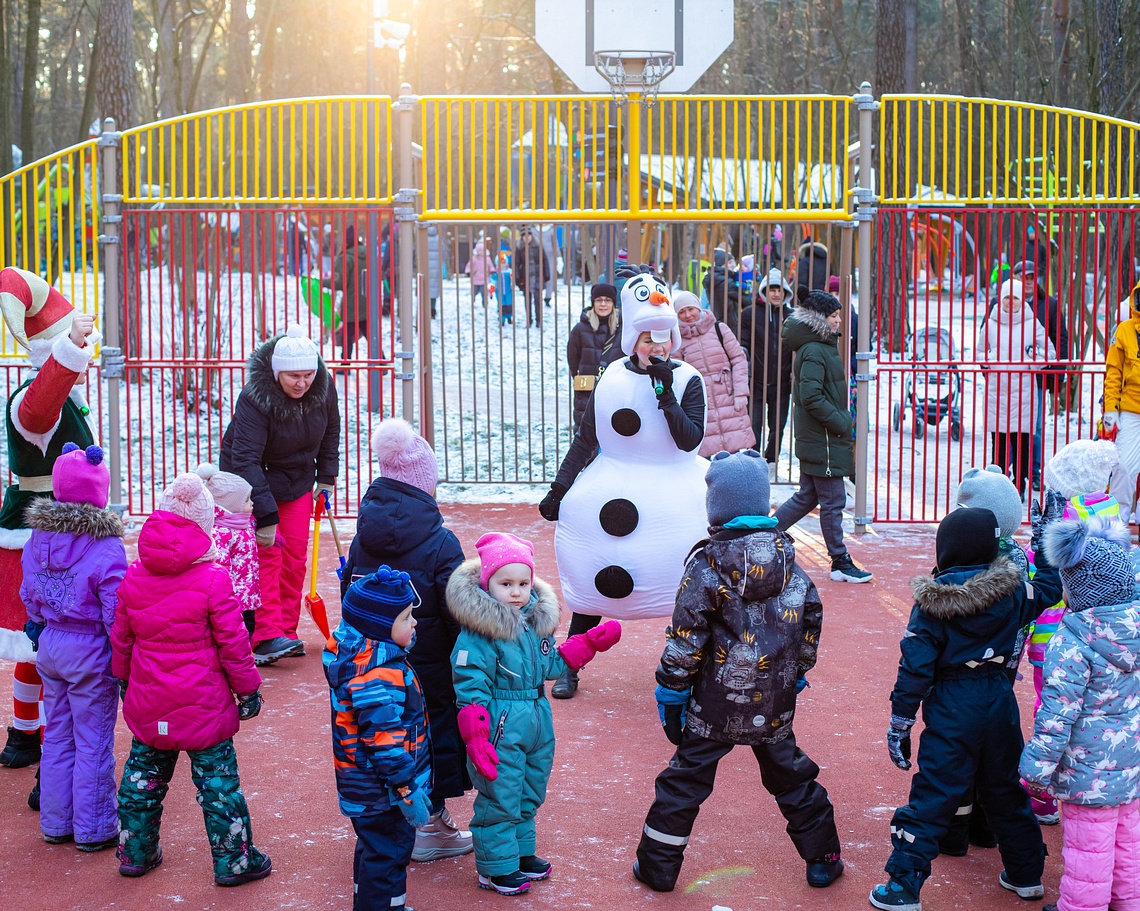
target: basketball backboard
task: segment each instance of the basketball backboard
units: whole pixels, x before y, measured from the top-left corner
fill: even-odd
[[[582,92],[607,92],[611,87],[595,67],[595,53],[602,51],[646,51],[673,52],[676,69],[661,83],[663,92],[682,92],[688,90],[733,41],[733,0],[536,0],[536,41]]]

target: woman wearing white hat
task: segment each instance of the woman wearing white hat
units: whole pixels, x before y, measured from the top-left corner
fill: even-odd
[[[219,463],[221,469],[241,476],[251,485],[258,550],[262,609],[255,615],[254,656],[259,666],[305,653],[303,642],[297,638],[309,532],[315,497],[332,492],[339,469],[340,418],[337,392],[317,348],[300,325],[291,326],[286,335],[270,339],[254,352],[248,362],[248,379],[239,396],[230,425],[224,435]]]

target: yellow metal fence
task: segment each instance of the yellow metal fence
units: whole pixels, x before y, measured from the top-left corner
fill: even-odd
[[[1136,157],[1140,125],[1087,112],[1026,103],[951,96],[918,96],[884,95],[879,113],[879,152],[884,156],[877,191],[881,203],[894,204],[960,202],[964,203],[1135,204],[1140,186],[1140,162]]]

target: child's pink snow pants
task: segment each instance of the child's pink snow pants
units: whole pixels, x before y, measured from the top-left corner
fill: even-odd
[[[1140,802],[1135,801],[1120,807],[1093,807],[1064,802],[1062,808],[1064,874],[1061,879],[1058,911],[1106,911],[1111,903],[1112,911],[1140,911]]]

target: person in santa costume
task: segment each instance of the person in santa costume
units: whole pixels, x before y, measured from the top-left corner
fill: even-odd
[[[0,658],[16,662],[14,676],[14,720],[0,758],[0,765],[21,769],[39,760],[43,719],[42,689],[31,641],[23,631],[28,618],[20,597],[22,548],[31,535],[24,515],[28,504],[39,498],[52,499],[51,469],[67,441],[85,448],[96,443],[96,432],[84,394],[88,368],[99,337],[92,317],[77,312],[62,294],[33,273],[10,267],[0,270],[0,311],[10,334],[28,353],[32,370],[7,401],[6,420],[9,470],[16,480],[5,489],[0,510]],[[29,802],[38,806],[38,785]]]

